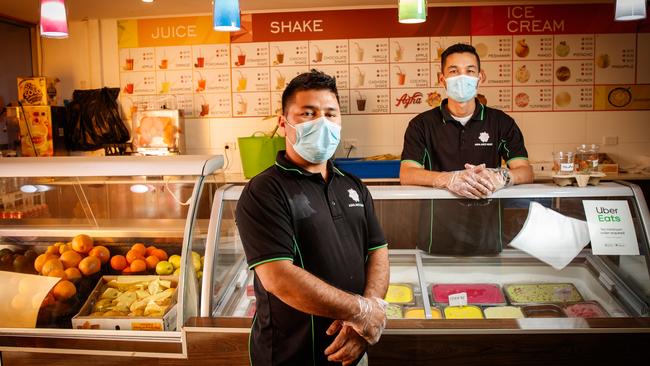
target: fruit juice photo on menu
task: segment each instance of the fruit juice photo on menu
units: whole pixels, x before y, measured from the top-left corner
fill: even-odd
[[[171,83],[166,79],[166,73],[162,75],[164,75],[164,78],[161,84],[161,88],[160,93],[168,93],[170,90]]]
[[[238,79],[237,90],[238,91],[242,91],[246,90],[247,84],[247,78],[239,71],[237,71],[239,75]]]
[[[235,46],[237,47],[234,47],[238,49],[237,60],[235,63],[236,66],[244,66],[246,61],[246,54],[240,49],[242,48]]]
[[[201,110],[199,114],[201,117],[206,116],[209,114],[209,104],[206,100],[202,95],[202,99]]]
[[[396,66],[397,69],[398,85],[404,85],[406,80],[406,75],[401,69],[399,66]]]
[[[125,65],[123,67],[124,70],[129,71],[133,70],[134,68],[134,60],[130,53],[130,49],[128,52],[128,55],[125,61]]]
[[[165,51],[163,51],[163,55],[159,65],[160,70],[161,69],[167,69],[168,67],[168,60],[166,56]]]
[[[125,94],[133,94],[135,90],[135,86],[133,82],[131,81],[130,81],[126,83],[123,90]]]
[[[200,72],[197,74],[199,75],[199,79],[197,81],[197,87],[196,92],[200,92],[205,91],[206,87],[206,80]]]
[[[203,68],[205,63],[205,59],[202,55],[200,47],[199,49],[199,56],[197,56],[196,61],[197,62],[193,65],[197,68]]]

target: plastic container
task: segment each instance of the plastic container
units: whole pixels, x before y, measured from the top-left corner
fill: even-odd
[[[360,178],[399,178],[400,160],[370,160],[366,161],[359,158],[338,158],[334,160],[334,165],[340,169],[348,172]]]
[[[530,284],[512,284],[504,285],[504,291],[511,305],[539,304],[558,303],[567,303],[582,302],[583,298],[574,285],[570,283],[534,283]]]
[[[404,319],[425,319],[425,313],[423,307],[412,307],[404,309]],[[431,319],[442,319],[442,313],[439,308],[435,307],[431,307]]]
[[[499,285],[495,284],[434,284],[431,288],[432,297],[434,302],[441,304],[447,304],[449,303],[448,299],[449,295],[465,292],[467,295],[467,303],[477,305],[505,305],[506,301]]]
[[[389,284],[389,286],[384,300],[391,304],[410,305],[415,305],[415,300],[414,295],[413,286],[409,284],[395,283],[393,284]]]
[[[484,314],[486,319],[517,319],[524,318],[524,315],[520,307],[512,306],[499,306],[495,307],[488,307],[483,309]]]
[[[388,304],[386,310],[386,317],[389,319],[400,319],[404,318],[402,308],[402,306],[397,304]]]
[[[469,306],[449,306],[444,309],[444,314],[446,319],[483,319],[484,317],[481,309],[477,306],[467,305]]]
[[[609,315],[602,307],[598,302],[594,301],[586,301],[588,302],[574,303],[576,304],[565,305],[563,308],[564,313],[569,317],[588,318],[596,318],[609,317]]]
[[[263,171],[267,168],[273,165],[276,159],[277,152],[286,148],[284,137],[278,137],[258,136],[258,131],[250,137],[239,137],[238,141],[244,176],[249,179]]]
[[[562,318],[566,317],[566,316],[562,309],[556,305],[549,304],[545,305],[534,305],[524,306],[521,310],[526,318]]]

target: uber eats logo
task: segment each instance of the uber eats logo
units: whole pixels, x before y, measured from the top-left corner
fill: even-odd
[[[618,209],[614,208],[598,207],[596,207],[596,211],[598,220],[600,222],[622,222],[621,218],[618,213]]]

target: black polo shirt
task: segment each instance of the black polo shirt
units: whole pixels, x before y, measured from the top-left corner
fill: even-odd
[[[447,108],[448,99],[444,99],[440,106],[420,114],[411,120],[405,134],[401,161],[414,161],[426,169],[436,171],[446,171],[463,170],[465,162],[476,165],[483,163],[490,168],[496,168],[501,166],[501,158],[508,162],[517,159],[527,159],[528,155],[524,145],[523,135],[513,119],[502,111],[485,106],[476,101],[477,108],[471,118],[464,126],[453,118]]]
[[[402,161],[413,161],[428,170],[437,171],[448,171],[463,170],[465,162],[475,165],[484,163],[490,168],[500,167],[502,158],[508,163],[516,159],[528,159],[523,136],[513,119],[502,111],[485,106],[476,101],[476,108],[472,116],[465,126],[453,118],[447,108],[448,99],[444,99],[440,106],[420,114],[411,120],[405,134]],[[417,215],[412,219],[418,223],[416,246],[430,254],[462,256],[491,255],[499,253],[503,249],[502,228],[502,209],[500,200],[488,199],[483,200],[456,199],[444,200],[417,201],[413,209],[404,211],[406,215]]]
[[[365,263],[368,252],[387,246],[381,227],[375,217],[372,198],[369,192],[359,179],[334,167],[331,162],[326,163],[330,178],[326,183],[320,174],[314,174],[294,165],[285,156],[285,151],[279,151],[274,165],[252,179],[243,190],[236,209],[236,221],[250,270],[269,261],[288,260],[335,287],[353,293],[362,294],[365,287]],[[259,279],[255,276],[254,287],[257,307],[249,347],[252,365],[328,365],[324,351],[335,338],[325,335],[333,320],[303,313],[291,307],[264,289]]]

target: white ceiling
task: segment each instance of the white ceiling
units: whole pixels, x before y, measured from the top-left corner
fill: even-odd
[[[207,13],[211,13],[211,0],[156,0],[152,3],[144,3],[140,0],[65,0],[70,20],[113,18],[123,18],[153,16],[169,16],[173,15]],[[240,0],[240,8],[245,12],[276,10],[288,10],[318,8],[377,7],[396,6],[398,0]],[[0,0],[0,18],[2,16],[33,23],[37,23],[39,16],[39,0]],[[429,0],[430,5],[448,6],[453,5],[457,6],[479,4],[489,5],[502,4],[540,4],[563,3],[586,3],[613,2],[614,0],[492,0],[457,1]]]

